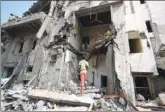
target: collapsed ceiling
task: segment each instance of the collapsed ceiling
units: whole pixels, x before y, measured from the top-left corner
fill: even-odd
[[[83,27],[88,27],[98,25],[107,24],[111,23],[111,16],[110,11],[105,11],[107,12],[103,12],[96,14],[98,13],[94,14],[85,16],[79,17],[79,21],[80,21]]]

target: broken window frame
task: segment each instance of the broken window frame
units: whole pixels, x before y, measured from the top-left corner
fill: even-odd
[[[141,87],[139,88],[142,89],[148,89],[149,94],[149,98],[152,98],[152,88],[150,78],[150,76],[147,76],[150,74],[136,73],[133,72],[132,74],[133,78],[134,85],[135,95],[136,97],[137,92],[136,94],[136,89],[138,89],[139,87],[136,87],[135,80],[136,77],[145,77],[147,80],[148,87]],[[144,74],[142,75],[139,74]]]

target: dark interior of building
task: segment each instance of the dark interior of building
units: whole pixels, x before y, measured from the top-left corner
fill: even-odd
[[[88,27],[97,25],[110,24],[111,22],[111,16],[110,11],[105,11],[107,12],[103,12],[90,15],[79,17],[79,19],[83,27]]]
[[[15,67],[4,67],[3,77],[2,75],[3,78],[8,78],[12,75],[14,68]]]
[[[80,15],[76,18],[78,18],[80,29],[80,33],[82,41],[83,46],[84,45],[82,49],[87,50],[90,48],[91,48],[92,44],[98,40],[100,39],[98,38],[104,38],[104,34],[109,30],[109,24],[111,24],[111,16],[110,7],[108,6],[104,7],[98,7],[95,9],[94,7],[91,11],[91,13],[88,11],[90,10],[82,9],[78,15]],[[106,54],[107,50],[107,48],[103,48],[101,47],[100,49],[92,53],[95,54],[102,53]],[[84,14],[87,10],[87,14],[85,16]],[[81,11],[83,10],[84,10],[82,14]]]
[[[148,99],[151,98],[150,93],[150,91],[148,83],[147,77],[134,77],[135,83],[135,90],[136,94],[140,94],[144,96],[146,98],[144,99]]]

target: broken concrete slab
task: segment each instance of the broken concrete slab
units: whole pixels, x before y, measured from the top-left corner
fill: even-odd
[[[47,104],[48,108],[52,109],[53,107],[53,105],[49,102],[47,102]]]
[[[165,105],[165,93],[161,93],[157,96],[159,97],[159,103],[163,105]]]
[[[101,95],[100,94],[92,93],[88,93],[88,96],[93,99],[96,98],[101,98]]]
[[[6,103],[5,102],[4,107],[10,106],[16,104],[18,102],[16,101],[12,101],[14,102]]]
[[[38,108],[42,108],[44,106],[45,102],[41,100],[37,102],[36,107]]]
[[[135,107],[140,111],[153,111],[151,109],[147,109],[140,107]]]
[[[26,101],[28,101],[28,98],[20,94],[13,94],[12,97],[15,98]]]
[[[2,86],[6,84],[10,78],[1,78],[1,84]]]
[[[120,96],[119,101],[122,105],[126,105],[126,101],[121,97]]]
[[[145,101],[144,95],[143,97],[141,94],[137,94],[136,96],[138,101]]]
[[[83,92],[86,93],[91,93],[100,92],[100,89],[87,89]],[[80,94],[80,90],[76,90],[75,92],[76,94]]]
[[[43,108],[38,108],[34,111],[46,111],[47,109],[47,107],[45,106],[41,107]]]
[[[65,93],[61,93],[49,91],[47,90],[33,89],[34,90],[29,90],[28,93],[28,97],[33,98],[41,99],[43,100],[47,100],[60,103],[65,103],[74,105],[89,106],[92,102],[93,104],[94,100],[88,97],[83,96],[79,97],[73,94],[71,95],[69,95]]]
[[[12,27],[21,25],[22,24],[29,23],[33,21],[39,21],[37,20],[43,21],[45,19],[46,15],[44,12],[39,12],[41,13],[36,13],[32,15],[27,16],[19,19],[20,20],[16,20],[12,22],[8,22],[8,23],[2,25],[2,29],[7,29]]]
[[[33,110],[33,106],[30,104],[22,104],[24,103],[21,104],[24,111],[32,111]]]

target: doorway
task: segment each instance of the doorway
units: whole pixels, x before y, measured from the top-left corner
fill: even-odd
[[[149,84],[148,79],[148,77],[142,76],[135,76],[134,78],[135,88],[134,86],[136,94],[140,94],[144,96],[145,99],[150,99],[151,97]]]
[[[101,88],[106,87],[107,87],[107,76],[101,75]]]

